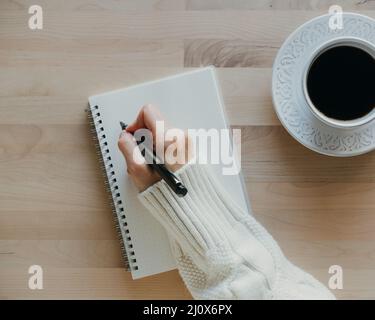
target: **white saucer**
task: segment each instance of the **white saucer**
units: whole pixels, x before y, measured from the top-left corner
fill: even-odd
[[[305,71],[317,50],[328,42],[341,37],[346,38],[353,37],[375,45],[375,20],[362,15],[350,13],[343,13],[343,29],[331,30],[329,26],[330,15],[320,16],[304,24],[289,36],[278,52],[273,68],[272,91],[275,110],[282,124],[293,137],[305,146],[319,153],[334,156],[353,156],[369,152],[375,149],[375,119],[363,125],[350,128],[340,128],[332,126],[322,121],[314,114],[309,106],[304,94],[303,82]],[[375,90],[375,78],[374,80],[374,92]]]

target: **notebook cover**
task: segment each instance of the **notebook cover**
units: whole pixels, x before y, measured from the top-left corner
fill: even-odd
[[[198,128],[208,129],[213,128],[222,129],[227,128],[224,106],[213,67],[208,67],[118,90],[90,97],[89,103],[95,125],[95,132],[98,138],[100,149],[99,155],[103,161],[110,157],[110,163],[104,164],[107,174],[107,183],[112,194],[114,215],[119,227],[119,235],[123,242],[123,250],[134,279],[170,270],[175,268],[175,262],[171,254],[168,238],[163,228],[142,205],[137,198],[137,191],[127,175],[126,166],[124,159],[117,146],[118,137],[121,131],[119,124],[119,120],[129,123],[135,119],[141,106],[150,103],[157,105],[168,122],[181,129]],[[241,174],[229,176],[223,176],[222,171],[223,165],[212,165],[212,169],[229,193],[244,210],[250,210]],[[117,190],[113,190],[111,183],[115,178]]]

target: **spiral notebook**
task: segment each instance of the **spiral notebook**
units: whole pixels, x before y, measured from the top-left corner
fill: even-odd
[[[88,111],[92,131],[97,147],[97,152],[105,174],[105,181],[111,200],[112,209],[122,248],[126,268],[130,270],[134,279],[170,270],[175,268],[175,262],[171,253],[168,238],[163,228],[142,205],[137,198],[137,191],[127,175],[126,164],[117,147],[118,138],[121,131],[118,121],[130,122],[135,119],[141,106],[150,103],[157,105],[169,123],[173,123],[175,127],[186,129],[194,129],[227,128],[222,101],[214,68],[208,67],[118,90],[90,97]],[[249,210],[245,188],[240,175],[223,175],[221,165],[212,165],[212,169],[227,190],[244,210]]]

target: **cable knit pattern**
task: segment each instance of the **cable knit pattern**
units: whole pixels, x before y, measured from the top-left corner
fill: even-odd
[[[277,244],[272,237],[255,219],[236,204],[210,171],[208,167],[203,165],[190,164],[185,166],[176,173],[188,189],[188,193],[185,197],[181,198],[174,194],[164,181],[160,181],[139,194],[139,199],[151,213],[165,228],[170,238],[172,251],[175,257],[179,271],[187,287],[195,299],[335,299],[329,290],[313,277],[290,263],[285,257]]]

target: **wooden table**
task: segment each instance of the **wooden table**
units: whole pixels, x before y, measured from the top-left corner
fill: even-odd
[[[98,165],[89,135],[84,109],[90,95],[210,64],[216,65],[231,125],[243,129],[243,169],[254,213],[278,241],[288,258],[327,284],[330,265],[341,265],[344,271],[344,289],[335,291],[339,298],[375,298],[375,153],[352,158],[333,158],[317,154],[305,148],[288,135],[273,112],[270,90],[272,62],[278,49],[286,37],[300,24],[328,10],[330,4],[340,2],[346,10],[359,11],[375,18],[375,2],[354,0],[336,1],[232,0],[159,0],[116,1],[82,0],[1,0],[0,5],[0,298],[191,298],[176,271],[134,281],[121,267],[120,251]],[[28,290],[28,267],[35,264],[42,265],[44,273],[44,290]],[[28,7],[33,4],[42,5],[45,24],[43,30],[29,30],[28,25]]]

